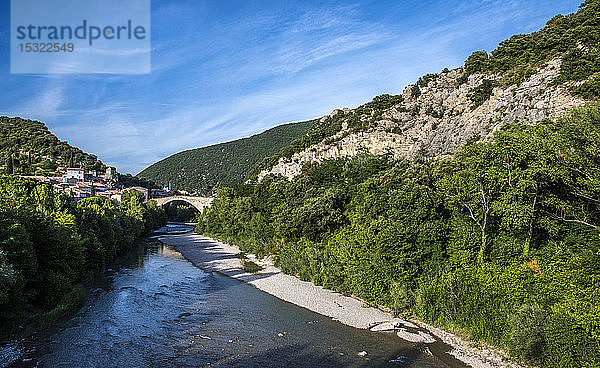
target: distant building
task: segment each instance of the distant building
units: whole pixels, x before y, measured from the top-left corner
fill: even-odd
[[[76,185],[77,186],[73,186],[69,187],[69,192],[72,193],[74,200],[78,202],[79,201],[83,199],[91,197],[90,196],[90,188],[86,186],[82,186]]]
[[[79,181],[84,181],[85,177],[85,173],[84,169],[80,168],[67,168],[66,171],[66,175],[65,173],[64,178],[68,180],[71,179],[75,179]]]
[[[104,177],[105,180],[111,181],[115,181],[118,179],[117,176],[117,172],[115,167],[107,167]]]
[[[97,194],[98,196],[106,198],[112,200],[115,205],[119,205],[121,201],[121,192],[117,190],[105,190],[107,191],[98,192]]]
[[[104,191],[109,190],[109,186],[106,185],[102,183],[96,183],[94,185],[96,192],[100,192]]]
[[[120,204],[121,200],[121,195],[120,193],[116,193],[111,195],[111,198],[115,204],[116,205]]]

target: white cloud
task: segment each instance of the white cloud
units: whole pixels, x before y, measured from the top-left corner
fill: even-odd
[[[53,119],[59,115],[59,112],[65,101],[65,86],[60,82],[54,79],[53,79],[48,82],[48,86],[32,98],[14,110],[21,112],[26,112],[27,116],[33,116],[38,119],[45,120]]]
[[[216,23],[203,13],[187,15],[188,3],[161,4],[153,19],[169,24],[174,18],[179,20],[176,32],[183,36],[161,35],[153,42],[153,73],[146,77],[111,76],[93,77],[85,76],[40,78],[34,89],[41,91],[12,111],[44,121],[60,137],[126,172],[136,173],[148,165],[176,152],[247,136],[288,121],[306,120],[323,115],[338,107],[354,107],[381,93],[400,93],[404,86],[425,73],[438,72],[444,67],[459,66],[473,48],[493,48],[507,30],[498,25],[526,18],[530,28],[540,16],[533,9],[543,1],[527,6],[510,1],[489,0],[484,2],[458,2],[453,11],[442,12],[431,0],[420,4],[428,23],[412,28],[408,25],[416,20],[397,19],[389,22],[373,23],[356,7],[342,7],[325,10],[309,9],[281,21],[274,13],[262,12],[248,19],[232,19]]]

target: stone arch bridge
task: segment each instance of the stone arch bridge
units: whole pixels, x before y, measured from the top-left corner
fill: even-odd
[[[182,201],[187,203],[195,207],[200,212],[202,212],[204,208],[209,207],[213,201],[213,197],[201,197],[178,195],[173,196],[153,199],[159,206],[163,206],[169,203],[176,201]]]

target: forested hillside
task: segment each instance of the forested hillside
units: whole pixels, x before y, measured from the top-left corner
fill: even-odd
[[[138,177],[150,180],[165,187],[170,182],[173,189],[186,191],[203,195],[209,195],[217,188],[243,183],[246,179],[249,171],[261,160],[276,153],[295,139],[305,134],[313,122],[309,121],[306,122],[284,124],[250,137],[206,147],[183,151],[158,162],[150,166],[138,174]]]
[[[33,175],[44,175],[54,172],[59,166],[66,167],[82,167],[86,169],[94,169],[103,170],[106,166],[94,155],[88,154],[79,149],[61,141],[49,131],[47,127],[41,122],[19,118],[0,117],[0,165],[7,166],[12,164],[14,173]]]
[[[405,316],[413,315],[432,324],[462,331],[471,338],[507,348],[513,355],[536,365],[556,367],[591,367],[600,365],[600,160],[600,104],[593,104],[556,121],[545,121],[532,125],[510,123],[496,133],[493,141],[470,144],[448,159],[431,158],[424,149],[411,160],[395,160],[390,155],[376,156],[364,153],[348,159],[327,160],[304,170],[292,180],[270,174],[257,184],[220,190],[212,205],[200,218],[196,231],[238,245],[242,251],[274,256],[276,265],[302,279],[388,307]]]

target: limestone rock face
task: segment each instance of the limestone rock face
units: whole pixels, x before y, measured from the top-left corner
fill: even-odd
[[[258,176],[259,181],[269,173],[282,175],[290,179],[301,173],[304,164],[321,162],[325,160],[353,156],[366,151],[376,155],[390,153],[395,157],[411,157],[423,147],[435,156],[453,154],[471,139],[491,140],[496,130],[508,123],[517,122],[532,124],[541,120],[556,118],[574,107],[583,105],[586,101],[571,94],[569,90],[575,83],[555,84],[554,80],[560,74],[561,58],[556,58],[546,63],[534,74],[520,84],[500,83],[504,75],[473,74],[464,82],[459,81],[463,73],[462,68],[443,72],[424,86],[419,86],[420,93],[413,93],[414,86],[407,86],[402,95],[404,101],[384,111],[381,118],[362,131],[350,130],[346,122],[342,123],[342,129],[337,134],[294,154],[289,158],[282,158],[269,170],[262,171]],[[468,96],[476,89],[483,84],[485,80],[493,81],[497,84],[490,97],[479,106],[475,105]],[[319,122],[324,123],[327,117],[339,114],[347,115],[353,110],[345,109],[336,109],[329,115],[322,118]]]

